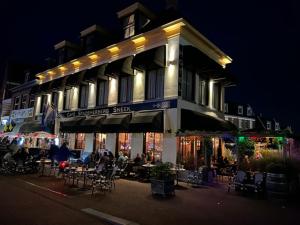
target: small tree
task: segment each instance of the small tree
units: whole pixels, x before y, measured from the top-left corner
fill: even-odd
[[[250,158],[254,153],[254,141],[253,141],[247,137],[239,137],[237,145],[237,150],[238,160],[240,164],[246,155],[247,156]]]

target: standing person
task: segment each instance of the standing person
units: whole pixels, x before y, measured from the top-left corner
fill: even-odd
[[[71,154],[71,153],[67,145],[69,144],[66,142],[64,142],[57,152],[56,156],[55,154],[55,159],[59,162],[63,161],[67,161],[69,158]]]

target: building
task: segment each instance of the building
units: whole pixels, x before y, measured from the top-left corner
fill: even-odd
[[[196,167],[202,164],[201,160],[208,157],[204,146],[205,140],[209,138],[211,155],[221,156],[224,149],[223,133],[235,129],[224,118],[224,106],[225,88],[233,84],[232,77],[226,68],[227,64],[231,63],[232,59],[206,38],[188,22],[180,16],[174,8],[169,8],[162,13],[156,15],[140,3],[136,3],[116,13],[122,22],[123,38],[112,44],[106,45],[111,41],[98,43],[108,37],[97,25],[88,28],[81,32],[82,47],[81,57],[74,58],[80,49],[66,41],[61,42],[54,46],[60,58],[58,65],[36,75],[39,84],[31,93],[35,93],[34,122],[43,120],[46,106],[52,105],[51,110],[59,112],[55,121],[55,133],[60,137],[61,141],[68,140],[70,148],[83,151],[91,151],[101,148],[109,149],[116,155],[122,152],[132,158],[139,154],[145,153],[149,160],[161,160],[165,162],[182,163],[189,167]],[[14,106],[19,101],[14,97]]]
[[[229,121],[235,125],[240,130],[246,130],[253,129],[255,126],[255,122],[256,120],[255,115],[252,108],[249,104],[244,104],[229,102],[224,103],[225,120]]]

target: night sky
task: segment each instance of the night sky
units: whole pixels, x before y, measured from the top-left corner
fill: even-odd
[[[300,132],[299,100],[300,82],[299,62],[300,58],[300,3],[296,0],[276,0],[226,1],[212,0],[208,1],[200,0],[179,0],[178,7],[181,13],[203,34],[232,58],[233,62],[230,68],[239,81],[236,87],[228,88],[226,95],[227,100],[248,103],[253,106],[255,112],[271,118],[276,117],[282,124],[291,125],[294,130]],[[1,62],[8,59],[16,61],[39,64],[43,63],[44,59],[53,54],[53,45],[65,39],[79,42],[80,31],[94,24],[98,24],[113,31],[120,28],[115,12],[136,1],[119,0],[101,1],[69,1],[65,0],[37,1],[29,1],[2,2],[0,17],[1,30],[0,43],[0,58]],[[163,0],[146,0],[141,2],[154,11],[158,11],[164,8],[165,4]]]

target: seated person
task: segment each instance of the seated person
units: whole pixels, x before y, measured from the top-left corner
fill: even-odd
[[[142,161],[142,159],[139,154],[138,152],[137,155],[135,159],[134,160],[134,164],[137,166],[141,165]]]

